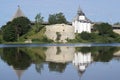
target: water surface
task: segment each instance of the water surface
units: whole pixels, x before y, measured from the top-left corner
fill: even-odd
[[[2,45],[0,49],[0,80],[119,80],[120,78],[119,73],[120,75],[120,68],[119,70],[120,64],[120,47],[118,46],[99,46],[94,44],[94,46],[89,46],[91,45],[85,46],[87,44],[79,44],[79,47],[76,43],[77,46],[69,44],[70,45],[59,44],[58,47],[55,43],[54,45],[49,44],[49,46],[44,44],[35,44],[31,46],[30,44],[24,45]],[[112,44],[110,45],[114,45],[116,44]],[[111,44],[106,44],[109,45]]]

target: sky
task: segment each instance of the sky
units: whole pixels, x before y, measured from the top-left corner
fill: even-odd
[[[18,7],[17,7],[19,4],[22,10],[25,15],[26,16],[32,21],[36,20],[35,19],[36,14],[41,13],[41,14],[44,18],[45,21],[47,21],[50,13],[51,14],[62,12],[65,16],[67,20],[71,22],[72,20],[75,16],[77,12],[79,6],[80,6],[82,10],[85,14],[87,18],[94,22],[107,22],[112,24],[118,22],[120,22],[120,0],[8,0],[0,0],[0,28],[3,24],[4,25],[12,18],[16,11]]]

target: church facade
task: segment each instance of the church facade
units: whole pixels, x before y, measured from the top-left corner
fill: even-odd
[[[91,21],[88,19],[80,8],[79,6],[77,13],[77,14],[73,20],[72,23],[73,28],[74,26],[74,33],[78,33],[85,32],[91,33]]]

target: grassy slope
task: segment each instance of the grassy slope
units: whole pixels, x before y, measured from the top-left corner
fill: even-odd
[[[34,40],[32,39],[37,39],[41,40],[45,35],[44,34],[46,29],[45,28],[45,27],[40,30],[40,31],[36,33],[35,30],[36,29],[34,25],[31,30],[20,38],[20,42],[21,40],[22,42],[29,39]]]
[[[44,61],[46,56],[45,55],[45,50],[48,48],[33,47],[35,48],[31,47],[33,48],[28,47],[26,48],[20,48],[24,51],[31,57],[32,61],[35,61],[33,62],[38,63]]]

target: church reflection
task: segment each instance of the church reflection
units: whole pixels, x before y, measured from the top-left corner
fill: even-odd
[[[67,47],[63,46],[65,47],[49,47],[46,52],[46,62],[47,60],[50,64],[51,63],[49,66],[54,63],[55,64],[63,64],[67,63],[72,62],[73,65],[75,66],[81,76],[83,73],[83,71],[84,73],[86,69],[93,60],[92,55],[91,57],[91,52],[87,50],[89,50],[89,48],[82,48],[83,49],[80,48],[82,50],[78,50],[79,48],[75,49],[77,48],[71,47]],[[55,69],[56,68],[54,65],[51,67]],[[85,51],[83,50],[85,49]],[[50,67],[48,68],[50,69]]]
[[[85,71],[86,69],[92,61],[93,61],[91,56],[91,52],[86,53],[78,52],[74,54],[74,58],[72,62],[74,66],[78,69],[79,74],[82,75]]]
[[[44,64],[47,64],[50,72],[52,71],[62,73],[64,73],[65,69],[66,69],[67,65],[72,63],[73,67],[74,66],[78,73],[81,78],[82,76],[92,62],[109,62],[109,61],[117,56],[117,59],[119,59],[120,53],[119,48],[113,47],[76,47],[78,48],[73,47],[61,46],[62,47],[52,46],[45,48],[47,47],[27,48],[3,48],[3,50],[1,54],[0,55],[2,60],[8,64],[8,65],[12,67],[12,68],[15,72],[18,77],[18,80],[20,80],[22,76],[22,75],[33,63],[35,66],[36,72],[41,73],[43,73],[42,72],[44,68]]]

